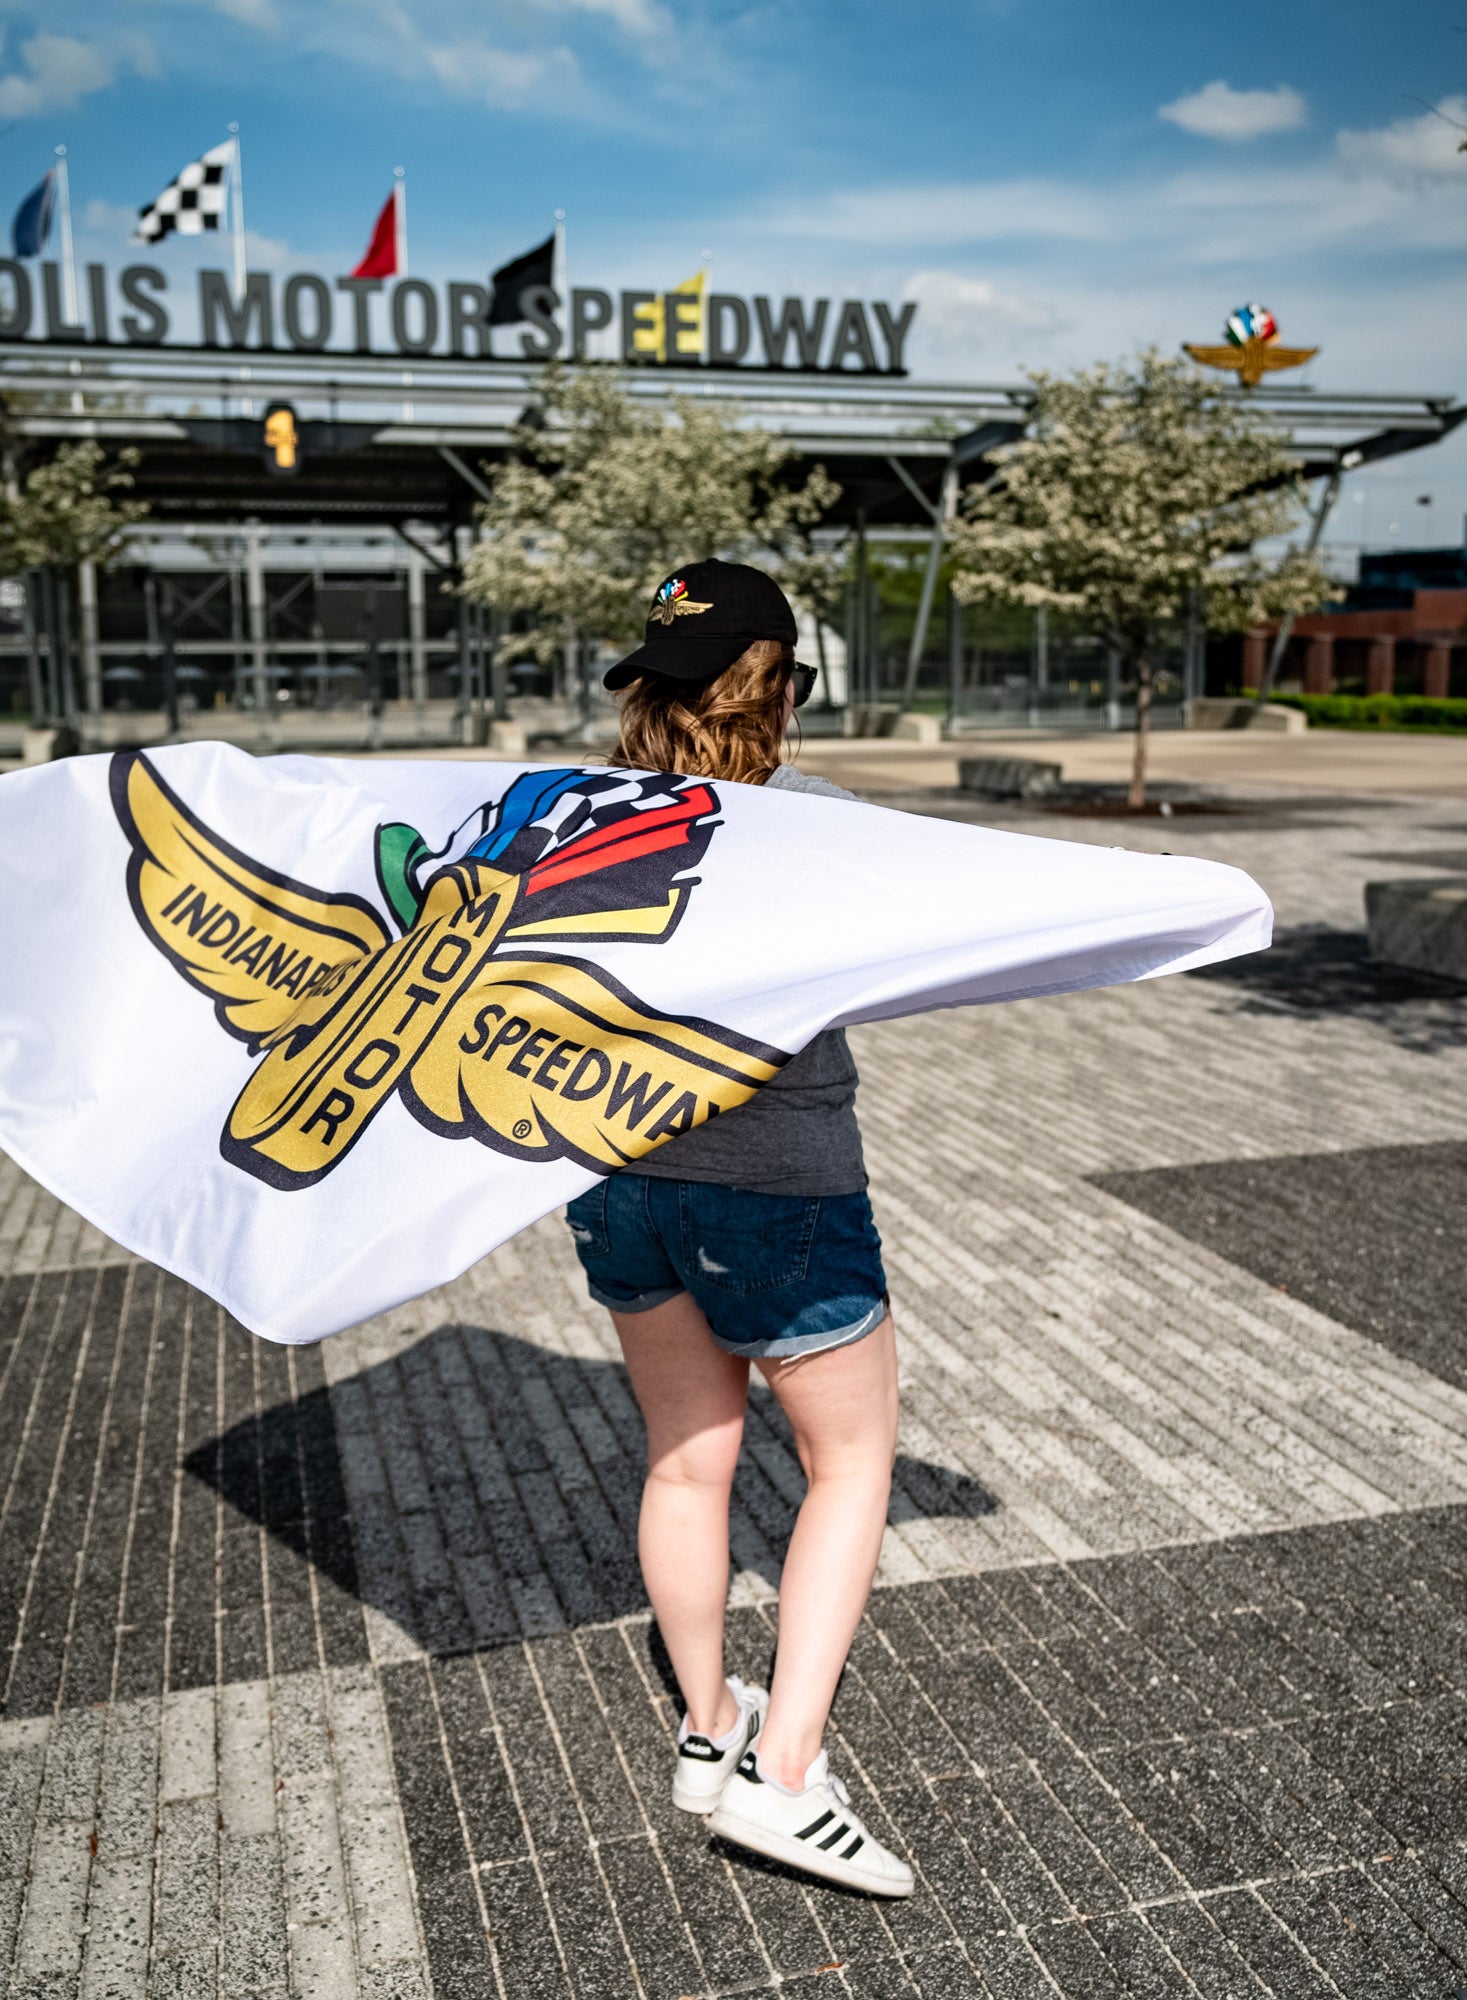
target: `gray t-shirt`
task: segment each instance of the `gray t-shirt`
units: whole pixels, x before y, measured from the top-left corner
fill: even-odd
[[[819,1034],[746,1103],[666,1142],[622,1171],[654,1177],[712,1183],[761,1193],[831,1197],[860,1191],[868,1184],[854,1105],[858,1076],[844,1033],[835,1029]],[[769,787],[846,800],[855,796],[824,779],[782,765],[766,782]]]

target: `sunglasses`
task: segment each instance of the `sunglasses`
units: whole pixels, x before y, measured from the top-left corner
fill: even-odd
[[[795,662],[790,671],[794,689],[794,705],[797,709],[808,700],[815,686],[818,669]]]

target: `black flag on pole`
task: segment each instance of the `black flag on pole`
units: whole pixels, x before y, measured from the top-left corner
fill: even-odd
[[[536,286],[549,287],[553,284],[554,234],[541,244],[496,270],[492,276],[493,297],[488,319],[490,325],[514,324],[527,318],[522,305],[522,294]]]

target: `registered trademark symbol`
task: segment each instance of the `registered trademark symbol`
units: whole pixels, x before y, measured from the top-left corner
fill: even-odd
[[[521,1119],[513,1126],[513,1137],[517,1140],[523,1141],[530,1137],[533,1129],[531,1122],[527,1119]]]

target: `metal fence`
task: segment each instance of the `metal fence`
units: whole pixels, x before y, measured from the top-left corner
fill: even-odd
[[[956,731],[1039,729],[1121,730],[1134,726],[1136,688],[1123,679],[1116,659],[1105,647],[1087,641],[1059,641],[1038,654],[1033,650],[974,649],[960,661],[952,661],[942,698],[946,724]],[[1153,727],[1181,727],[1186,698],[1201,688],[1190,684],[1200,676],[1200,663],[1194,660],[1190,676],[1184,647],[1166,648],[1155,664],[1151,710]],[[924,691],[928,707],[935,705],[939,689],[931,684]]]

